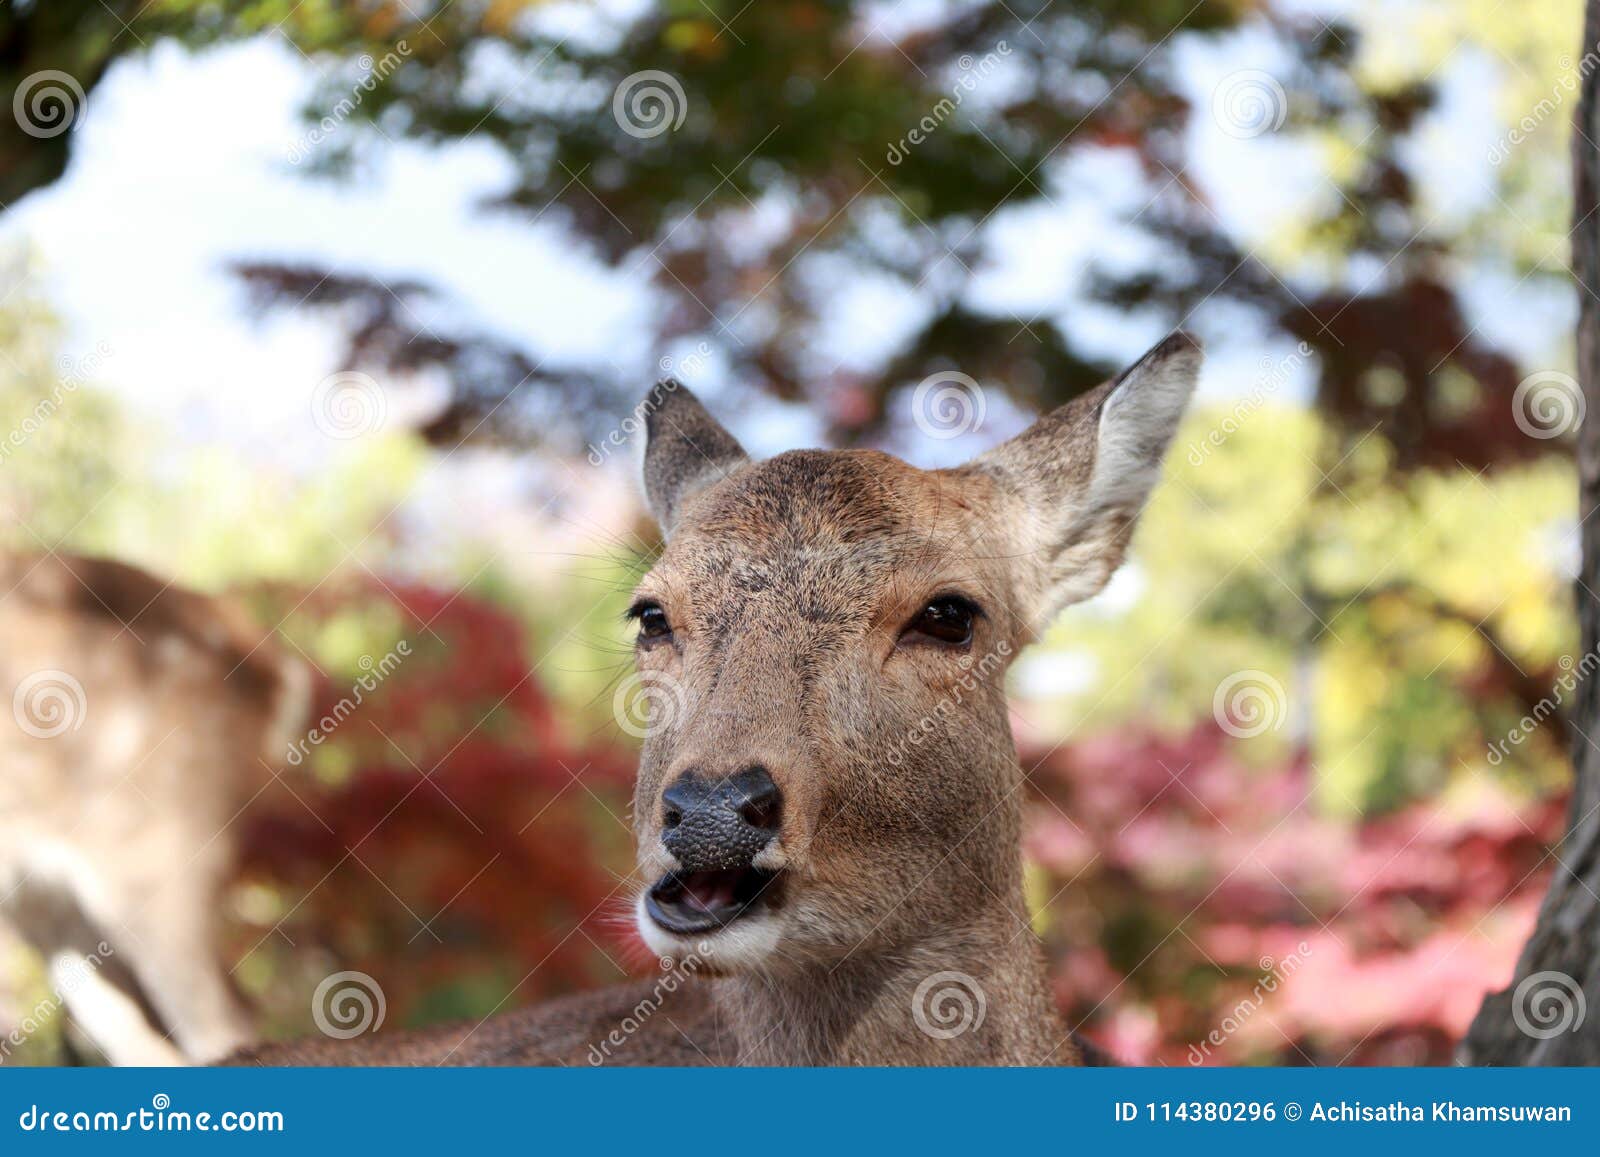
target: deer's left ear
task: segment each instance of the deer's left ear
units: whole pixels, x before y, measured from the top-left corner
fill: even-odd
[[[966,469],[993,476],[1011,504],[1013,546],[1022,565],[1021,586],[1025,605],[1018,608],[1031,631],[1041,632],[1060,609],[1100,591],[1122,561],[1138,517],[1161,473],[1163,459],[1196,384],[1202,359],[1201,347],[1192,337],[1178,331],[1164,340],[1118,377],[1047,414],[1021,434],[974,460]]]
[[[688,388],[670,380],[657,384],[638,409],[646,414],[646,440],[642,468],[644,489],[648,505],[664,536],[670,536],[687,499],[719,481],[749,460],[737,440],[709,413]]]

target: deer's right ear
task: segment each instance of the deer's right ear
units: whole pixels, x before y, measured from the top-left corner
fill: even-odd
[[[709,413],[689,389],[672,380],[657,384],[640,408],[646,412],[646,440],[642,470],[646,501],[664,536],[670,535],[687,498],[725,477],[749,459],[740,444]]]
[[[1017,557],[1028,561],[1021,582],[1019,610],[1031,631],[1040,633],[1059,609],[1097,593],[1121,563],[1138,516],[1161,473],[1163,459],[1196,384],[1203,355],[1197,341],[1179,331],[1161,342],[1121,375],[1040,418],[1030,429],[976,459],[969,467],[996,479],[1015,505],[1011,519]]]

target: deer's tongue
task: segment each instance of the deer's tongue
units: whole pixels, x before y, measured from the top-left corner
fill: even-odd
[[[736,871],[712,871],[692,873],[680,878],[685,900],[690,906],[706,912],[718,911],[736,903],[735,889],[742,872]]]

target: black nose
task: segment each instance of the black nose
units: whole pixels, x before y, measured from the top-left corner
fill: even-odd
[[[678,934],[700,933],[723,926],[754,911],[780,903],[777,873],[752,867],[752,860],[775,838],[781,822],[781,793],[765,768],[756,765],[716,782],[690,772],[681,776],[663,792],[663,844],[681,866],[661,878],[646,896],[646,909],[657,924]]]
[[[691,771],[681,776],[663,792],[663,844],[687,872],[746,868],[775,835],[781,820],[781,793],[765,767],[753,766],[719,781],[710,781]]]

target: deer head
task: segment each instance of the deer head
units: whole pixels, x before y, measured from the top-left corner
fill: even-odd
[[[960,468],[923,471],[877,450],[795,451],[753,462],[687,389],[666,383],[646,401],[645,496],[666,537],[665,550],[636,591],[637,665],[653,704],[633,805],[642,890],[635,914],[645,941],[661,955],[699,954],[712,974],[765,976],[906,951],[934,936],[975,938],[998,921],[1012,938],[1021,904],[1021,771],[1013,748],[1002,681],[1009,662],[1063,607],[1100,591],[1120,563],[1196,379],[1202,355],[1189,337],[1175,333],[1120,376],[1043,417],[1025,432]]]

